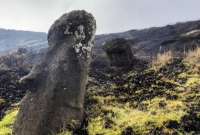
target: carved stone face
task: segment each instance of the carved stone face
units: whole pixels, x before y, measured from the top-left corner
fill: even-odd
[[[49,31],[48,37],[49,45],[56,45],[57,43],[64,42],[64,41],[70,39],[68,38],[73,38],[74,41],[73,46],[77,55],[83,58],[88,58],[88,54],[89,55],[93,44],[92,42],[94,39],[94,34],[96,30],[96,24],[95,20],[92,15],[83,10],[81,11],[75,11],[68,13],[70,14],[65,14],[62,16],[54,23]]]

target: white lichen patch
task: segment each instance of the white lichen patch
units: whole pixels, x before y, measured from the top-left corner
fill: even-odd
[[[80,43],[78,43],[73,46],[75,50],[75,51],[78,55],[80,57],[85,58],[89,58],[89,55],[91,51],[92,45],[91,43],[85,44],[83,44],[79,42]]]
[[[68,24],[65,28],[64,33],[66,35],[73,35],[75,41],[75,45],[74,43],[73,47],[75,51],[78,56],[85,59],[89,58],[89,55],[91,51],[93,43],[92,45],[91,41],[92,39],[89,41],[87,42],[89,43],[84,43],[82,42],[86,39],[86,35],[84,29],[85,29],[83,25],[79,25],[76,29],[76,31],[72,32],[70,30],[71,27],[73,27],[72,24]],[[91,33],[90,31],[89,33]]]
[[[82,44],[80,42],[78,43],[73,46],[75,50],[76,53],[80,53],[82,46]]]
[[[74,34],[76,42],[73,47],[74,47],[75,51],[78,55],[79,57],[84,58],[89,58],[89,55],[91,51],[92,45],[93,44],[89,42],[85,44],[82,43],[82,42],[86,37],[84,30],[84,26],[83,25],[79,25],[77,28],[77,31],[74,32]]]
[[[76,39],[77,40],[84,40],[86,37],[84,30],[84,26],[83,25],[79,25],[77,28],[77,32],[76,30],[74,34]]]

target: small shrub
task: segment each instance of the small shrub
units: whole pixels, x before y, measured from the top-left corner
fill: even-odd
[[[199,47],[194,50],[188,52],[184,60],[185,64],[191,67],[192,67],[193,71],[195,72],[199,72],[200,70],[200,47]]]
[[[189,51],[186,56],[185,61],[189,62],[193,62],[198,60],[198,62],[200,62],[199,58],[200,60],[200,48],[199,47],[194,50]]]

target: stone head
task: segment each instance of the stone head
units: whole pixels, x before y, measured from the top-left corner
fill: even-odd
[[[93,40],[95,32],[96,32],[96,22],[92,14],[85,12],[87,11],[81,10],[76,10],[71,12],[63,15],[57,20],[55,22],[51,27],[48,33],[48,41],[50,44],[55,43],[59,41],[67,40],[67,39],[72,37],[76,38],[77,42],[82,42],[83,44],[88,42],[91,40]]]

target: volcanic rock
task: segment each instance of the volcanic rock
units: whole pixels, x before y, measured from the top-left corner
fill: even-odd
[[[57,20],[55,22],[51,27],[48,34],[48,39],[49,47],[47,52],[43,59],[39,64],[35,66],[29,74],[21,79],[20,82],[29,86],[31,86],[31,89],[23,99],[22,102],[17,119],[14,125],[14,135],[41,135],[56,134],[62,131],[70,126],[78,126],[82,119],[83,113],[83,106],[84,102],[85,88],[87,80],[88,68],[90,61],[90,56],[96,29],[96,22],[92,15],[82,10],[80,11],[73,11],[62,16]]]

